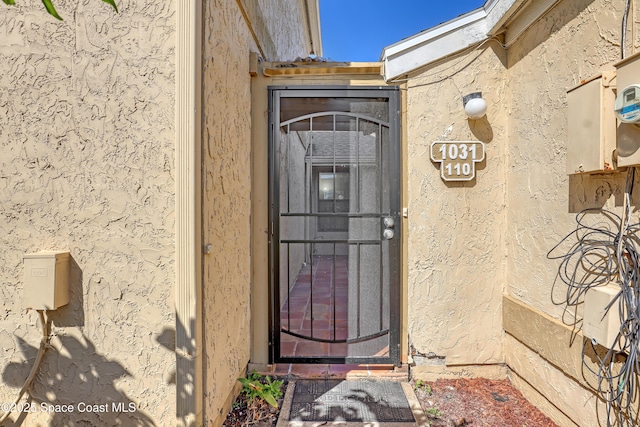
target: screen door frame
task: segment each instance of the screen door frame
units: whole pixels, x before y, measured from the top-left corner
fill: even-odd
[[[401,147],[400,116],[400,88],[396,86],[268,86],[269,112],[269,130],[268,134],[269,154],[269,317],[269,355],[270,363],[390,364],[401,366],[400,345],[401,307],[401,207]],[[380,262],[387,266],[389,275],[388,304],[389,313],[388,354],[381,356],[377,355],[339,356],[328,355],[318,356],[281,356],[280,279],[280,167],[279,139],[280,117],[280,103],[283,98],[370,98],[374,99],[385,98],[388,103],[388,120],[389,138],[387,150],[384,154],[387,158],[386,168],[380,166],[383,184],[388,186],[388,196],[389,212],[384,212],[394,220],[393,231],[395,236],[387,241],[388,247],[387,256]],[[384,226],[380,230],[380,243],[382,245]]]

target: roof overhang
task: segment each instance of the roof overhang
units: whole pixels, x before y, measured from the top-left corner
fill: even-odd
[[[487,0],[483,6],[437,26],[426,30],[383,49],[380,60],[384,65],[384,77],[386,82],[408,74],[413,71],[480,43],[499,34],[504,36],[503,44],[508,47],[529,27],[561,0]]]
[[[316,62],[312,61],[308,62],[304,61],[302,62],[266,62],[262,64],[263,75],[267,77],[302,76],[319,76],[342,75],[369,75],[382,76],[382,64],[378,62]]]

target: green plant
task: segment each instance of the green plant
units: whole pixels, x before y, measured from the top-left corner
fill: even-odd
[[[426,410],[426,413],[430,416],[437,418],[440,418],[443,414],[438,408],[434,406]]]
[[[422,380],[419,379],[415,381],[415,389],[424,391],[427,395],[430,395],[432,391],[431,386],[427,383]]]
[[[255,399],[258,398],[265,401],[274,408],[278,408],[277,400],[282,396],[282,386],[283,382],[278,380],[273,380],[268,376],[263,376],[254,371],[253,373],[246,378],[239,378],[238,380],[243,386],[242,393],[246,395],[248,401],[251,402]]]
[[[45,8],[48,13],[57,19],[62,20],[62,18],[57,12],[51,0],[42,0]],[[113,7],[117,14],[118,10],[117,6],[115,0],[101,0],[106,3],[107,3]],[[15,5],[15,0],[2,0],[5,4],[10,5]]]

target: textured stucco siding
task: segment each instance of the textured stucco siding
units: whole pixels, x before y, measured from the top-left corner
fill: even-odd
[[[508,51],[508,84],[510,96],[507,190],[508,219],[507,224],[508,261],[505,292],[512,298],[527,307],[562,322],[571,323],[573,310],[565,311],[566,287],[559,281],[554,285],[559,261],[547,259],[547,252],[576,227],[575,214],[586,207],[605,207],[620,215],[625,173],[567,176],[567,90],[603,70],[610,70],[620,57],[620,32],[624,3],[599,0],[562,2],[536,23]],[[596,378],[583,368],[581,359],[575,356],[582,347],[582,337],[572,334],[570,325],[564,334],[545,334],[529,322],[526,334],[509,335],[507,341],[508,363],[515,375],[516,383],[529,384],[540,393],[539,406],[551,408],[550,414],[559,409],[565,416],[556,418],[560,425],[595,425],[597,415],[604,413],[604,406],[593,397],[593,388],[579,384],[583,380],[593,387]],[[517,316],[509,316],[504,321],[509,330],[514,324],[528,325]],[[531,342],[523,337],[535,335]],[[590,219],[598,223],[597,214]],[[550,363],[551,353],[557,359]],[[628,25],[638,25],[630,19]]]
[[[575,213],[583,208],[609,206],[615,211],[615,204],[624,188],[624,173],[610,176],[575,176],[570,179],[566,174],[567,128],[567,90],[605,69],[610,69],[620,56],[620,25],[622,18],[623,3],[604,1],[564,1],[529,30],[520,41],[509,48],[509,90],[511,94],[511,111],[509,117],[509,161],[507,178],[509,215],[508,228],[508,259],[507,294],[557,319],[563,316],[563,306],[554,304],[551,297],[552,290],[557,300],[564,296],[565,289],[552,286],[559,263],[546,259],[547,252],[575,227]]]
[[[566,176],[567,128],[567,90],[604,70],[611,70],[620,56],[620,32],[624,3],[601,0],[562,1],[536,21],[507,49],[492,41],[473,51],[422,70],[408,81],[409,263],[409,331],[416,351],[436,357],[429,362],[449,365],[506,362],[517,385],[561,425],[593,425],[603,409],[593,392],[594,377],[584,376],[580,355],[582,337],[562,322],[571,320],[560,303],[567,293],[560,283],[553,285],[559,262],[547,259],[547,252],[575,228],[575,213],[586,207],[605,207],[621,215],[625,173]],[[428,161],[428,144],[435,140],[477,139],[486,141],[487,161],[478,170],[475,185],[446,185],[440,182],[436,167]],[[489,107],[482,129],[467,126],[462,116],[461,95],[481,89]],[[507,303],[501,319],[495,309]],[[508,333],[503,337],[499,321]],[[629,42],[627,54],[634,53]]]
[[[507,96],[504,74],[505,54],[498,45],[490,41],[478,51],[466,56],[454,57],[438,65],[424,69],[410,78],[407,84],[408,196],[408,326],[411,343],[417,353],[431,357],[427,363],[445,363],[449,365],[488,364],[504,362],[501,304],[505,263],[504,251],[505,195],[505,154],[507,105],[503,102]],[[430,143],[437,141],[481,141],[485,143],[485,161],[476,164],[476,179],[468,183],[445,183],[440,176],[440,165],[430,161]],[[468,121],[463,109],[462,96],[481,90],[489,106],[486,118]]]
[[[510,377],[518,387],[522,389],[526,397],[552,417],[561,426],[576,424],[580,426],[596,425],[594,421],[599,415],[603,426],[606,412],[604,402],[596,397],[593,391],[598,386],[596,377],[589,372],[597,372],[599,368],[597,360],[592,349],[588,346],[585,353],[587,366],[583,366],[582,356],[583,352],[582,336],[562,322],[547,315],[509,296],[505,296],[503,303],[503,310],[505,321],[507,363],[510,369]]]
[[[266,44],[268,40],[279,40],[275,34],[284,34],[290,29],[302,28],[302,16],[296,7],[287,8],[285,3],[298,2],[260,2],[260,7],[249,11],[246,15],[254,20],[247,22],[235,0],[218,0],[207,3],[204,12],[203,103],[203,232],[204,244],[212,244],[212,252],[204,257],[203,264],[204,333],[205,421],[210,425],[218,425],[224,420],[230,395],[238,377],[244,374],[249,360],[251,331],[250,327],[251,243],[251,77],[249,73],[249,53],[259,51],[252,34],[264,34],[257,28],[270,28],[275,32],[257,41]],[[276,53],[284,58],[306,55],[302,41],[293,46],[286,44],[277,46]],[[266,92],[255,96],[268,96]],[[261,27],[266,21],[270,25]]]
[[[175,421],[175,358],[171,348],[175,323],[173,304],[174,264],[174,125],[175,25],[173,1],[119,1],[119,15],[101,1],[55,1],[62,23],[47,15],[40,1],[32,0],[10,7],[2,5],[0,28],[0,240],[4,255],[0,257],[1,307],[0,321],[0,402],[12,402],[33,364],[40,337],[36,314],[22,309],[23,277],[22,254],[44,250],[67,250],[72,256],[71,303],[51,313],[51,342],[31,392],[36,402],[74,405],[74,413],[29,413],[24,425],[172,425]],[[139,410],[128,414],[79,412],[78,403],[103,404],[134,402]]]

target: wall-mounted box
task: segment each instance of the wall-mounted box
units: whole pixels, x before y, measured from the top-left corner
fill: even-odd
[[[613,152],[616,147],[616,120],[613,111],[615,100],[614,86],[615,72],[608,71],[584,81],[567,92],[568,112],[567,174],[609,171],[614,171]]]
[[[23,255],[24,273],[24,307],[39,310],[54,310],[69,303],[69,286],[70,254],[67,252],[58,252],[51,251],[47,252],[41,252]]]
[[[591,288],[586,292],[584,300],[583,335],[586,337],[594,340],[599,344],[607,348],[612,348],[620,329],[621,325],[619,314],[618,301],[614,302],[610,309],[606,312],[606,308],[620,292],[621,286],[615,283],[610,283],[605,285]]]
[[[617,129],[617,164],[621,167],[627,166],[640,165],[640,127],[638,124],[618,122]],[[615,64],[617,77],[616,82],[618,93],[622,93],[624,89],[633,84],[640,84],[640,53],[631,56]]]

